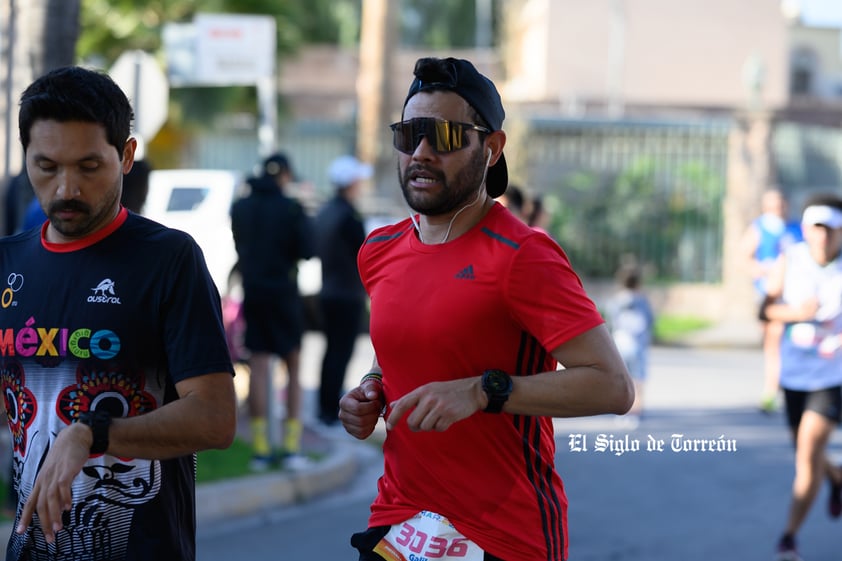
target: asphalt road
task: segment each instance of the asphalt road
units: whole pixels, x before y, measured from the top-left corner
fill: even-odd
[[[569,500],[570,561],[708,561],[712,559],[751,561],[771,560],[788,505],[792,471],[792,455],[787,430],[781,415],[764,416],[755,409],[762,381],[760,352],[756,349],[712,350],[685,348],[655,348],[645,394],[647,413],[638,428],[627,427],[614,417],[556,420],[557,466],[564,479]],[[199,529],[199,561],[234,559],[300,561],[315,559],[357,559],[348,542],[349,535],[364,526],[377,477],[381,470],[379,453],[367,444],[360,444],[364,468],[352,485],[309,503],[219,523]],[[807,561],[839,559],[842,521],[831,521],[826,513],[827,489],[825,485],[800,535],[801,554]],[[832,441],[831,456],[842,461],[842,440],[837,433]]]

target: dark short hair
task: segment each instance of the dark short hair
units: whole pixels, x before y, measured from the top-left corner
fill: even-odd
[[[20,96],[19,123],[20,139],[25,152],[28,148],[31,139],[30,135],[32,126],[39,120],[54,120],[60,122],[79,121],[103,125],[108,143],[115,147],[122,160],[124,146],[131,133],[131,124],[134,117],[131,106],[125,94],[115,82],[105,73],[76,66],[70,66],[52,70],[34,81]]]
[[[635,263],[627,263],[620,266],[616,272],[615,277],[618,283],[625,288],[633,290],[638,288],[640,286],[642,274],[641,268]]]

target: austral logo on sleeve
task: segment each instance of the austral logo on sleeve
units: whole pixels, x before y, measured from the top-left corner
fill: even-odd
[[[115,294],[115,284],[113,280],[106,278],[99,282],[99,284],[94,288],[92,288],[93,294],[87,298],[87,303],[121,304],[120,298]]]

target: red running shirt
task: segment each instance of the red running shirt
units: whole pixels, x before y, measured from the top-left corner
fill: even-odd
[[[422,245],[409,219],[371,232],[357,258],[362,280],[371,299],[371,337],[382,372],[387,401],[392,401],[429,382],[477,376],[487,369],[498,368],[520,377],[557,368],[550,350],[604,322],[561,248],[550,237],[523,224],[497,203],[476,227],[453,241],[439,245]],[[384,444],[385,472],[378,484],[378,495],[371,507],[370,527],[404,522],[422,509],[446,515],[459,531],[488,552],[509,561],[562,560],[567,556],[567,502],[562,482],[554,467],[555,445],[551,418],[478,412],[443,432],[410,432],[403,421],[389,433]]]

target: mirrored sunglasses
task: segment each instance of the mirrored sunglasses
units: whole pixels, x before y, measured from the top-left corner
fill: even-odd
[[[420,143],[422,138],[426,138],[428,143],[434,151],[440,154],[453,152],[464,148],[470,145],[467,133],[472,130],[487,134],[493,132],[486,128],[472,124],[433,118],[417,118],[390,124],[393,133],[393,144],[396,149],[405,154],[413,154]]]

